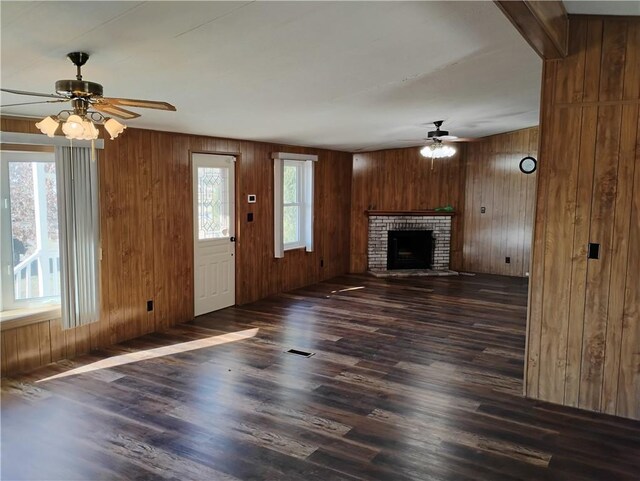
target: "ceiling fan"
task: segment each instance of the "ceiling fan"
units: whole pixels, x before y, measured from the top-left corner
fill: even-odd
[[[453,156],[457,150],[454,147],[443,144],[443,141],[447,142],[453,142],[468,141],[468,139],[463,139],[450,135],[449,132],[440,128],[444,122],[443,120],[433,122],[436,128],[436,129],[427,133],[427,145],[420,150],[421,155],[432,159],[437,158],[447,158]]]
[[[58,80],[55,84],[56,94],[41,93],[1,88],[0,90],[7,93],[37,97],[42,97],[54,99],[34,102],[26,102],[0,105],[0,108],[27,105],[70,102],[72,108],[68,110],[63,110],[56,116],[47,117],[37,124],[42,132],[53,138],[60,122],[67,138],[78,139],[96,139],[99,133],[92,122],[104,122],[105,129],[110,133],[112,140],[127,127],[109,116],[129,120],[137,118],[140,114],[126,109],[121,106],[153,109],[169,111],[177,111],[174,106],[166,102],[135,99],[103,97],[103,88],[100,84],[82,79],[81,67],[89,60],[89,54],[82,52],[73,52],[66,55],[77,68],[76,80]]]
[[[449,131],[443,130],[441,128],[444,122],[442,119],[431,123],[437,128],[434,130],[427,132],[427,137],[416,138],[398,139],[399,142],[413,143],[413,144],[426,142],[431,143],[444,142],[448,143],[453,142],[471,142],[477,140],[473,138],[462,138],[454,135],[450,135]]]
[[[436,130],[430,131],[427,134],[427,141],[439,142],[446,141],[457,141],[458,137],[451,135],[449,135],[449,131],[439,129],[445,121],[441,120],[432,122],[436,126]]]

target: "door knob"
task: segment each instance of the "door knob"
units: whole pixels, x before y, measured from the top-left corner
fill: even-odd
[[[232,236],[230,238],[230,242],[236,242],[236,237]]]

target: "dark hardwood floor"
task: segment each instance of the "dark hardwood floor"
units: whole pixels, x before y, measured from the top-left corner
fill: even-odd
[[[480,275],[401,279],[379,279],[363,276],[347,276],[243,306],[213,313],[165,333],[149,335],[72,361],[62,361],[21,377],[2,380],[2,479],[81,480],[286,480],[297,481],[362,480],[478,481],[525,480],[607,481],[640,479],[640,423],[536,402],[522,398],[523,353],[525,340],[526,280]],[[316,353],[308,358],[283,352],[291,348]]]

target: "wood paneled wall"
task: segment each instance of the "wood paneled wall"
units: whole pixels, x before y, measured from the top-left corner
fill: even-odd
[[[640,419],[640,100],[640,18],[572,17],[570,21],[570,55],[565,60],[545,61],[543,78],[540,163],[531,278],[526,377],[526,394],[531,397],[567,405]],[[600,258],[587,260],[588,242],[600,243]]]
[[[538,128],[534,127],[509,133],[490,136],[466,145],[466,184],[464,218],[463,266],[466,271],[524,277],[529,271],[529,265],[536,187],[536,174],[525,175],[519,169],[519,162],[525,156],[529,155],[537,158],[538,142]],[[505,257],[510,257],[510,263],[505,262]],[[481,213],[481,207],[485,207],[485,213]]]
[[[256,142],[143,130],[130,128],[115,141],[106,140],[100,159],[100,192],[103,259],[101,265],[101,286],[102,304],[100,321],[79,328],[62,331],[58,319],[2,332],[3,373],[28,370],[51,361],[73,356],[189,320],[193,317],[193,254],[191,176],[190,158],[192,152],[228,153],[236,156],[237,247],[236,252],[236,299],[239,304],[251,302],[274,293],[314,283],[347,272],[349,263],[349,228],[352,155],[348,153]],[[273,257],[273,166],[270,154],[275,151],[317,154],[315,192],[315,252],[307,253],[303,250],[288,251],[282,260]],[[38,133],[32,121],[2,118],[2,131]],[[246,203],[247,194],[257,194],[257,204]],[[154,311],[146,312],[146,300],[154,300]],[[254,222],[246,222],[248,212],[254,212]]]
[[[462,265],[462,252],[464,201],[464,144],[457,144],[458,153],[450,159],[438,159],[434,161],[432,170],[430,160],[421,156],[418,147],[386,150],[354,154],[351,194],[351,251],[350,272],[365,272],[367,268],[367,247],[368,223],[367,210],[425,210],[449,204],[455,208],[457,214],[453,217],[451,249],[451,269],[460,269]]]

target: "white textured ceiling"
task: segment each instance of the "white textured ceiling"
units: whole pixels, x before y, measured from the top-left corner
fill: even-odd
[[[177,113],[138,109],[143,117],[127,122],[132,127],[305,145],[353,151],[420,145],[433,120],[446,119],[445,127],[459,137],[477,137],[537,125],[542,62],[492,2],[23,2],[1,2],[1,87],[51,93],[56,80],[74,77],[75,67],[64,57],[68,52],[80,50],[92,54],[83,71],[84,79],[102,83],[106,96],[164,100],[176,105]],[[58,113],[57,105],[3,108],[3,114],[38,116]],[[2,93],[2,104],[38,99]]]

